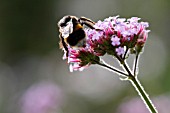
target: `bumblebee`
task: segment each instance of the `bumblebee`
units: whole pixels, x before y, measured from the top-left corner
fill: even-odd
[[[87,18],[83,17],[78,18],[75,16],[67,15],[69,16],[64,16],[58,23],[59,30],[60,34],[59,33],[60,41],[60,48],[64,50],[66,53],[67,58],[68,56],[68,46],[73,47],[81,47],[85,46],[84,44],[86,35],[84,30],[83,25],[85,25],[90,28],[95,30],[94,25],[96,23],[91,20]]]

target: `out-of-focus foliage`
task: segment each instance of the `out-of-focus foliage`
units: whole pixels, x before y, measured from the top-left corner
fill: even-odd
[[[145,21],[149,21],[151,31],[148,38],[144,53],[141,55],[139,65],[139,78],[152,99],[152,97],[161,100],[160,95],[170,95],[170,77],[169,64],[170,60],[168,59],[170,55],[169,50],[169,45],[170,37],[169,39],[170,1],[166,0],[161,1],[159,0],[113,0],[56,0],[48,0],[43,1],[37,0],[1,0],[0,5],[0,113],[23,113],[22,110],[21,99],[34,87],[38,84],[42,83],[43,80],[55,85],[62,93],[57,97],[62,99],[56,100],[53,96],[45,94],[45,91],[50,92],[44,88],[44,95],[36,96],[40,98],[42,97],[41,103],[45,108],[49,108],[47,104],[51,102],[50,100],[54,99],[54,103],[61,102],[59,107],[57,103],[49,106],[56,105],[56,109],[53,109],[47,112],[80,113],[116,113],[120,107],[122,103],[129,101],[133,98],[138,96],[133,87],[127,82],[123,82],[119,80],[117,75],[97,66],[93,66],[88,69],[81,72],[70,73],[66,61],[62,61],[62,51],[58,49],[58,40],[59,42],[57,23],[63,16],[67,15],[84,16],[90,18],[95,21],[106,18],[106,17],[120,15],[120,17],[130,17],[134,16],[141,17]],[[109,63],[115,66],[119,67],[118,63],[111,58],[104,58]],[[130,59],[128,63],[134,63]]]

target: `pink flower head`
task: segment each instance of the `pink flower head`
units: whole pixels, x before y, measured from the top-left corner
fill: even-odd
[[[103,29],[110,27],[108,26],[112,24],[109,23],[109,21],[102,22],[100,19],[94,26],[97,30],[98,29],[105,30]]]
[[[119,55],[119,56],[124,54],[124,52],[125,52],[123,47],[119,47],[117,48],[116,49],[117,55]]]
[[[23,95],[21,99],[21,113],[46,113],[51,110],[55,112],[57,110],[61,103],[62,98],[62,94],[61,90],[56,84],[44,82],[40,82],[42,83],[36,84],[34,85],[29,88]]]
[[[86,28],[84,30],[86,34],[86,39],[85,43],[86,43],[84,47],[70,47],[68,44],[68,49],[69,53],[68,58],[65,54],[63,59],[68,59],[68,62],[70,66],[70,70],[72,71],[77,70],[82,70],[87,67],[91,64],[95,64],[95,60],[99,61],[99,57],[105,55],[105,53],[109,54],[110,55],[117,55],[121,57],[125,52],[124,47],[133,49],[136,53],[142,52],[141,51],[147,39],[149,30],[146,30],[149,26],[148,22],[139,22],[140,18],[136,17],[134,17],[127,19],[123,18],[119,18],[119,16],[114,16],[104,19],[104,21],[99,20],[93,27],[96,29]],[[132,54],[131,53],[127,51],[128,54]],[[70,30],[65,30],[68,31]]]
[[[77,49],[69,48],[69,51],[68,62],[70,66],[69,69],[70,67],[70,72],[77,71],[77,70],[81,71],[88,67],[90,64],[95,64],[97,60],[98,61],[99,61],[99,57],[95,55],[94,51],[90,48],[86,47],[84,48],[79,48]]]
[[[118,36],[113,35],[111,38],[112,44],[114,46],[116,46],[120,45],[120,38],[116,37]]]

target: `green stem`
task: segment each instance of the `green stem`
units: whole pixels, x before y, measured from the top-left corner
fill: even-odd
[[[130,79],[127,80],[130,80],[132,84],[135,88],[138,93],[143,101],[147,107],[149,109],[150,113],[158,113],[158,112],[154,106],[151,100],[148,95],[145,91],[143,87],[140,83],[138,79],[137,80],[137,76],[132,75],[132,74],[127,64],[125,63],[127,62],[125,62],[120,59],[119,60],[121,64],[122,64],[124,68],[127,72],[128,74],[125,73],[111,66],[106,64],[106,63],[103,62],[105,61],[101,62],[95,62],[98,64],[103,67],[105,67],[105,68],[110,70],[114,72],[117,72],[119,74],[124,75]]]
[[[137,67],[138,63],[139,54],[137,53],[134,64],[134,76],[136,76],[136,70],[138,66]]]
[[[110,70],[113,72],[120,74],[124,76],[128,77],[129,75],[119,70],[118,69],[111,66],[107,64],[103,61],[101,62],[96,62],[97,64]]]
[[[132,76],[130,77],[129,77],[132,84],[135,88],[138,93],[141,97],[148,109],[149,109],[150,113],[158,113],[158,112],[154,106],[151,100],[148,95],[145,91],[143,87],[140,83],[138,79],[137,78],[137,77]]]
[[[133,76],[127,64],[126,65],[126,61],[118,56],[115,57],[119,60],[119,61],[122,66],[123,64],[124,69],[126,70],[129,75],[129,76]]]
[[[124,55],[123,57],[124,61],[126,59],[126,55],[129,49],[126,45],[126,50]]]
[[[123,64],[122,64],[126,71],[128,72],[129,76],[133,76],[129,68],[126,63],[127,62],[123,62]]]

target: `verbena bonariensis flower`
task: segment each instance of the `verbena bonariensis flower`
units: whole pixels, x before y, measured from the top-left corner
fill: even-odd
[[[138,93],[151,113],[157,113],[157,111],[149,97],[144,90],[144,89],[137,78],[136,69],[137,69],[139,54],[141,53],[146,41],[150,30],[146,30],[149,26],[148,22],[139,22],[140,18],[136,17],[128,18],[130,19],[120,18],[117,16],[107,18],[102,21],[100,20],[96,23],[84,17],[79,18],[72,16],[66,16],[59,21],[59,25],[60,37],[62,45],[61,48],[65,49],[65,53],[63,58],[68,60],[68,64],[70,65],[70,71],[80,70],[80,71],[92,64],[97,64],[105,68],[121,75],[126,78],[123,80],[129,80],[135,88]],[[120,70],[107,64],[102,60],[101,61],[101,56],[107,55],[106,54],[110,55],[117,59],[122,67],[123,67],[124,71],[120,71]],[[135,56],[133,68],[133,74],[126,61],[126,60],[130,54],[134,54]],[[82,28],[84,23],[88,28]],[[85,35],[87,37],[84,39]]]
[[[90,65],[91,64],[95,64],[94,61],[95,60],[99,61],[99,56],[103,56],[106,53],[122,59],[126,56],[125,54],[129,53],[129,48],[133,50],[132,54],[133,53],[140,53],[147,39],[149,30],[145,29],[150,25],[146,22],[137,22],[141,19],[137,17],[133,17],[129,19],[121,18],[117,18],[120,16],[113,16],[115,17],[111,17],[104,19],[104,21],[99,20],[95,25],[94,24],[95,29],[85,28],[84,30],[86,34],[86,39],[85,43],[83,47],[70,47],[68,44],[68,52],[69,50],[68,58],[68,62],[70,65],[70,69],[71,71],[76,70],[81,70]],[[63,58],[67,58],[66,56]]]
[[[84,68],[89,66],[91,64],[97,64],[95,63],[99,62],[99,58],[98,56],[94,54],[94,52],[89,46],[89,49],[87,45],[85,48],[81,48],[77,49],[69,48],[69,51],[68,62],[70,65],[70,70],[71,72],[75,70],[80,70],[80,71],[84,69]]]

